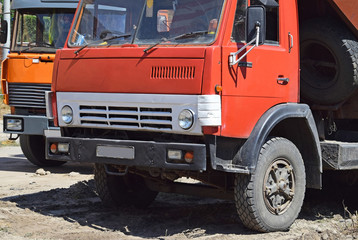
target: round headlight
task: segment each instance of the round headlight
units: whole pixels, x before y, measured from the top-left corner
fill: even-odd
[[[66,106],[63,107],[61,111],[61,115],[63,122],[67,123],[65,124],[70,124],[72,122],[73,118],[73,112],[72,108],[66,105]]]
[[[194,115],[192,111],[187,109],[186,109],[182,111],[181,111],[178,118],[179,122],[179,126],[183,129],[187,130],[187,129],[191,128],[194,122]]]

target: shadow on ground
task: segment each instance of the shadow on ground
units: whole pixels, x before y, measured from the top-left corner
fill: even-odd
[[[234,204],[228,201],[160,193],[155,201],[149,208],[144,210],[133,208],[110,209],[103,207],[95,192],[94,180],[77,183],[68,188],[56,189],[32,194],[0,199],[0,200],[15,202],[18,207],[31,210],[49,216],[60,217],[70,222],[77,222],[82,225],[103,231],[120,231],[127,235],[148,238],[155,238],[182,233],[189,238],[209,234],[243,234],[248,235],[257,233],[245,229],[238,219]],[[308,191],[299,219],[314,220],[333,217],[336,213],[344,216],[343,200],[352,213],[358,209],[358,198],[349,187],[331,188],[321,191]]]
[[[27,160],[23,154],[11,154],[5,157],[0,156],[0,171],[25,172],[23,173],[35,173],[37,169],[42,168],[46,171],[50,171],[52,173],[62,173],[64,174],[72,172],[78,172],[82,174],[93,174],[93,165],[86,163],[74,163],[68,162],[61,166],[53,167],[41,167],[34,165]]]
[[[354,171],[348,171],[342,172],[336,171],[338,172],[328,172],[323,175],[323,186],[322,190],[318,190],[308,189],[306,192],[306,196],[304,204],[301,211],[300,217],[304,218],[308,220],[314,220],[324,218],[328,218],[332,217],[336,214],[338,214],[345,218],[349,218],[349,213],[356,214],[358,210],[358,194],[356,193],[358,188],[358,181],[347,181],[344,177],[350,174],[356,175],[358,178],[358,172]],[[344,210],[347,209],[348,211]]]
[[[102,231],[119,231],[131,236],[146,238],[157,238],[182,233],[188,238],[219,234],[230,234],[249,235],[257,233],[246,229],[239,220],[233,202],[213,199],[160,193],[152,205],[146,210],[133,208],[109,209],[104,207],[95,192],[94,181],[90,180],[76,183],[68,188],[61,188],[25,195],[3,198],[0,201],[10,201],[16,203],[18,207],[31,210],[46,216],[59,217],[69,222],[75,222]],[[299,219],[312,220],[318,220],[324,218],[330,218],[337,214],[348,217],[348,213],[344,209],[344,205],[352,214],[358,210],[358,195],[356,194],[357,186],[350,186],[339,182],[335,176],[328,176],[323,190],[307,190],[306,198]],[[21,154],[11,154],[7,157],[0,157],[0,171],[10,171],[34,173],[39,167],[33,165]],[[54,173],[69,173],[74,171],[84,174],[92,174],[92,164],[68,163],[62,166],[54,168],[43,168]]]
[[[160,193],[154,203],[147,209],[137,209],[133,207],[116,209],[110,209],[103,206],[95,192],[94,187],[94,180],[77,183],[68,188],[50,190],[33,194],[4,198],[0,200],[15,202],[17,206],[24,209],[27,208],[31,210],[48,216],[61,217],[70,222],[77,222],[82,225],[105,231],[120,231],[128,235],[146,238],[154,238],[181,233],[188,234],[188,237],[194,237],[193,234],[236,234],[251,234],[253,233],[242,226],[237,217],[235,207],[231,202],[221,200],[202,198],[172,194],[168,194]],[[198,233],[192,230],[199,228]]]

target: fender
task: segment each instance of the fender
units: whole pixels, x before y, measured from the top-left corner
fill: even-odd
[[[286,103],[277,105],[268,110],[258,121],[249,137],[237,153],[233,160],[233,164],[239,167],[248,169],[251,174],[255,172],[256,165],[258,160],[261,148],[274,128],[283,121],[289,119],[299,119],[304,122],[304,129],[297,130],[297,126],[289,127],[292,132],[297,131],[301,133],[305,131],[306,137],[301,141],[305,149],[300,149],[302,155],[305,161],[307,177],[307,186],[315,188],[321,188],[322,159],[320,143],[316,126],[312,113],[308,105],[304,104],[290,103]],[[290,132],[283,137],[286,137],[290,136]],[[297,142],[294,142],[297,147]]]

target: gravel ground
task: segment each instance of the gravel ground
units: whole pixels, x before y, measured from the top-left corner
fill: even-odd
[[[160,193],[155,201],[149,208],[144,210],[132,208],[110,209],[102,205],[95,191],[91,164],[68,163],[60,167],[40,169],[27,161],[23,155],[19,146],[8,146],[4,145],[0,146],[0,239],[21,240],[35,239],[39,240],[52,239],[159,239],[175,240],[188,239],[212,239],[229,240],[273,239],[281,240],[286,239],[314,240],[323,239],[358,239],[358,222],[355,214],[358,209],[358,201],[357,186],[349,186],[338,184],[331,184],[329,188],[322,191],[308,191],[303,208],[299,217],[288,232],[280,232],[263,234],[250,231],[243,226],[238,219],[233,202],[214,199]],[[6,136],[0,132],[0,142],[6,140]]]

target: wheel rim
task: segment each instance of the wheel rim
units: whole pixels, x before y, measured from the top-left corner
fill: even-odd
[[[308,85],[313,88],[318,89],[326,89],[332,86],[336,83],[338,79],[339,67],[338,63],[337,58],[329,48],[325,45],[317,41],[310,40],[302,43],[301,50],[301,71],[302,80]],[[314,79],[314,81],[311,80]]]
[[[295,177],[293,169],[290,163],[285,159],[276,159],[269,167],[265,174],[263,190],[265,204],[268,210],[273,214],[278,215],[282,214],[289,209],[294,197],[295,191]]]

